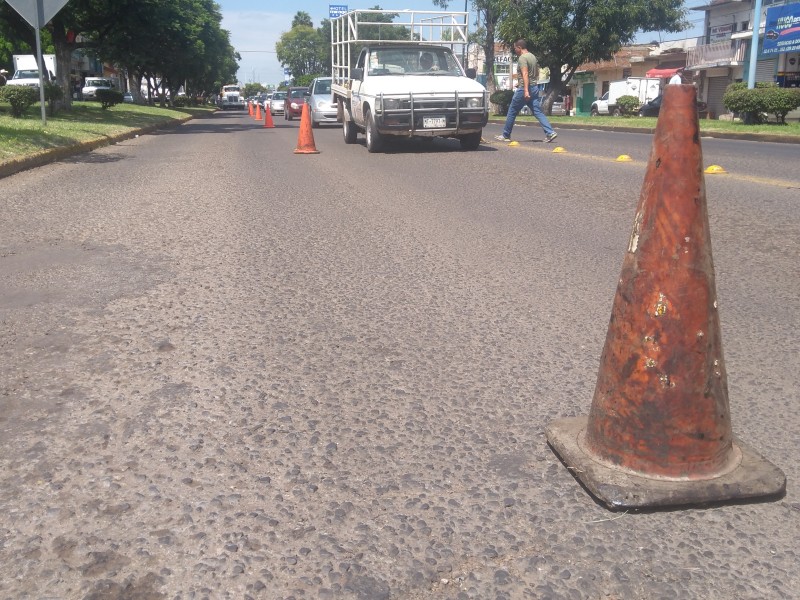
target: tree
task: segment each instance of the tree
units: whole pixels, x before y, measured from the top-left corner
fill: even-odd
[[[474,36],[470,33],[470,41],[474,40],[482,46],[485,61],[484,68],[487,78],[487,88],[490,93],[496,91],[495,73],[494,69],[495,59],[495,52],[496,30],[497,24],[506,4],[505,0],[472,0],[472,7],[478,14],[477,21],[484,24],[478,28]],[[451,0],[432,0],[434,5],[446,10]]]
[[[623,45],[632,43],[638,30],[678,32],[688,28],[682,0],[616,0],[612,2],[605,0],[497,0],[501,8],[497,35],[510,46],[516,39],[526,39],[529,48],[536,56],[541,67],[548,67],[551,73],[550,88],[545,103],[545,112],[549,113],[555,96],[563,93],[579,65],[589,61],[609,60]]]
[[[315,30],[309,14],[299,10],[293,19],[291,30],[282,34],[280,39],[276,44],[276,54],[283,67],[288,68],[294,78],[323,72],[327,73],[331,72],[330,44],[330,30],[329,21],[324,20],[321,27]]]
[[[310,16],[307,12],[302,11],[298,11],[292,21],[291,29],[294,29],[295,27],[304,26],[308,27],[313,28],[313,22]]]
[[[125,71],[138,83],[144,78],[148,81],[158,81],[162,100],[169,89],[173,94],[183,85],[199,94],[207,93],[236,78],[238,56],[230,44],[228,32],[222,29],[220,7],[212,0],[70,0],[41,32],[45,53],[53,52],[56,56],[58,81],[64,92],[64,98],[68,105],[71,99],[70,64],[73,51],[80,49],[106,63],[111,63]],[[28,26],[30,40],[5,2],[0,2],[0,52],[8,45],[3,39],[13,39],[14,54],[31,45],[34,31]],[[51,40],[53,50],[48,49]]]

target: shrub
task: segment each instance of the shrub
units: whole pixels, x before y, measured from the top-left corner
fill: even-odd
[[[172,99],[172,103],[174,107],[185,107],[191,104],[189,96],[177,96]]]
[[[13,86],[7,85],[0,88],[0,98],[10,103],[12,117],[18,118],[22,116],[28,108],[37,102],[38,98],[38,89],[30,86]]]
[[[624,95],[617,98],[617,107],[623,116],[630,116],[636,113],[639,107],[639,102],[638,98],[632,95]]]
[[[754,124],[764,122],[767,114],[774,114],[778,123],[785,124],[785,117],[788,112],[800,107],[800,90],[779,87],[773,83],[757,82],[754,89],[748,89],[746,82],[740,82],[729,85],[723,97],[723,104],[731,112],[743,114],[745,124]]]
[[[800,89],[796,88],[783,88],[777,86],[764,89],[764,110],[768,113],[774,114],[778,123],[785,124],[785,120],[786,114],[800,106]]]
[[[497,106],[497,110],[496,114],[501,115],[506,115],[512,99],[514,92],[510,90],[497,90],[489,96],[489,101]]]
[[[96,98],[101,102],[103,110],[123,102],[123,94],[121,91],[110,89],[98,89],[96,92]]]

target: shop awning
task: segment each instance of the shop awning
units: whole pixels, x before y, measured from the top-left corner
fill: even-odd
[[[680,70],[680,68],[666,68],[662,69],[654,68],[646,71],[646,77],[651,78],[670,78]]]

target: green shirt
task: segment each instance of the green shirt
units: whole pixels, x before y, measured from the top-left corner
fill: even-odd
[[[521,68],[526,67],[528,71],[528,76],[529,86],[536,86],[538,77],[538,63],[536,57],[530,52],[525,52],[520,55],[517,67],[518,83],[521,88],[524,84],[524,81]]]

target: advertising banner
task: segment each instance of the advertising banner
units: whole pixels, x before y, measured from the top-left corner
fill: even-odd
[[[781,6],[772,7],[767,10],[762,55],[768,55],[800,51],[800,2]]]

